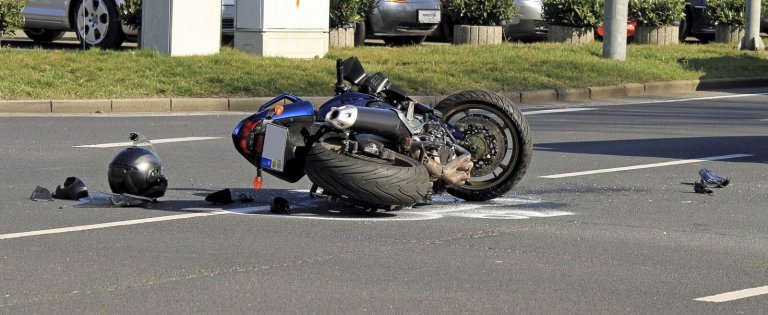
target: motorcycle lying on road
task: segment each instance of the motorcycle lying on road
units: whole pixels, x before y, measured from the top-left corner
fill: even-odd
[[[262,184],[262,170],[282,180],[294,183],[307,175],[312,183],[311,195],[322,195],[370,210],[395,210],[431,200],[434,195],[446,192],[456,197],[470,201],[485,201],[501,196],[510,190],[521,180],[531,160],[532,148],[529,126],[519,109],[508,99],[496,93],[483,90],[468,90],[449,95],[433,107],[415,101],[380,72],[367,74],[356,56],[345,60],[337,59],[335,97],[316,109],[312,103],[285,92],[260,107],[258,112],[239,122],[232,132],[233,142],[238,152],[258,169],[253,188],[258,190]]]

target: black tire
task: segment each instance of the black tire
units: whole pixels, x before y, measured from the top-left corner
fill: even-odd
[[[453,43],[453,33],[454,23],[446,21],[446,16],[443,17],[444,21],[440,23],[439,27],[443,37],[443,40],[449,43]]]
[[[499,159],[497,166],[487,166],[492,169],[483,176],[474,177],[476,173],[485,172],[478,168],[480,158],[473,152],[473,160],[476,166],[471,173],[472,177],[463,186],[451,186],[446,189],[450,194],[463,199],[473,201],[483,201],[492,199],[503,195],[514,187],[521,179],[526,172],[532,158],[532,141],[528,124],[519,109],[508,99],[496,93],[483,90],[465,90],[451,95],[439,102],[435,108],[443,114],[443,120],[455,126],[459,124],[462,119],[468,118],[477,120],[477,117],[489,117],[478,114],[470,114],[472,110],[493,115],[502,122],[488,120],[486,125],[498,125],[501,129],[505,151],[501,156],[484,153],[482,159],[490,155],[494,160]],[[451,120],[462,115],[466,115],[455,122]],[[494,175],[489,180],[483,180],[490,174]],[[497,167],[501,169],[498,176],[496,172]]]
[[[44,43],[48,43],[57,40],[61,39],[64,35],[66,31],[58,31],[42,29],[24,29],[23,31],[27,36],[29,38],[36,42]]]
[[[692,21],[690,17],[691,15],[689,10],[686,10],[686,17],[683,18],[680,22],[678,38],[680,43],[685,42],[685,41],[691,34],[691,25],[692,25],[691,21]]]
[[[82,45],[88,48],[93,47],[98,47],[104,49],[112,49],[120,47],[125,39],[125,35],[122,30],[122,23],[119,15],[117,6],[113,0],[78,0],[72,18],[76,27],[76,34]],[[93,10],[88,10],[89,5],[83,8],[83,2],[87,2]]]
[[[366,21],[362,21],[355,24],[354,42],[354,46],[357,47],[363,46],[365,45],[366,33]]]
[[[361,201],[369,205],[382,207],[391,206],[413,205],[424,200],[432,186],[426,168],[414,159],[394,152],[395,162],[365,156],[340,154],[330,150],[321,143],[316,143],[308,152],[305,164],[306,172],[310,180],[326,192],[345,197],[354,201]]]
[[[387,36],[382,38],[386,45],[394,46],[420,45],[426,40],[426,36]]]

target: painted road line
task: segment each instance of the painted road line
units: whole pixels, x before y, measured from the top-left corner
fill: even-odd
[[[181,138],[153,139],[149,141],[153,144],[170,143],[181,142],[198,141],[220,139],[224,137],[183,137]],[[133,142],[119,142],[117,143],[113,143],[95,144],[72,146],[78,148],[109,148],[129,146],[133,145]]]
[[[759,287],[741,290],[724,293],[695,299],[696,301],[711,302],[719,303],[722,302],[726,302],[741,299],[755,296],[768,294],[768,286]]]
[[[749,94],[725,95],[704,97],[684,98],[680,99],[658,100],[644,101],[640,102],[626,103],[621,103],[616,105],[633,105],[648,104],[663,103],[682,102],[691,101],[708,100],[712,100],[730,98],[737,98],[757,96],[761,96],[768,95],[768,93],[753,93]]]
[[[124,221],[120,221],[89,225],[77,226],[34,231],[16,233],[4,234],[0,235],[0,240],[45,235],[65,233],[71,232],[91,230],[122,226],[159,222],[184,219],[217,215],[226,214],[230,212],[222,211],[216,211],[212,212],[191,213],[142,219]]]
[[[651,168],[685,164],[689,164],[707,161],[711,161],[740,158],[754,156],[750,154],[733,154],[731,155],[717,156],[694,159],[674,161],[641,165],[622,167],[604,169],[588,171],[576,172],[543,176],[539,176],[542,178],[546,178],[553,179],[579,176],[597,174],[633,170]]]
[[[561,109],[541,110],[531,111],[527,111],[523,112],[523,115],[534,115],[541,114],[560,113],[571,112],[586,111],[597,110],[597,108],[563,108]]]

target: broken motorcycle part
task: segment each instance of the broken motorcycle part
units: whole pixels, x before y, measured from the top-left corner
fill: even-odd
[[[30,197],[31,200],[36,201],[52,201],[53,199],[50,191],[47,189],[43,187],[39,186],[37,186],[32,193]]]
[[[64,184],[56,187],[55,193],[53,197],[57,199],[76,200],[83,198],[88,197],[88,191],[86,186],[84,182],[80,179],[76,177],[69,177],[65,179]]]

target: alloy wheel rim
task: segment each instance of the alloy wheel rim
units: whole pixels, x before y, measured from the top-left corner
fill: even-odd
[[[109,13],[103,0],[84,0],[81,5],[78,11],[77,25],[79,35],[87,44],[94,45],[98,44],[105,38],[109,25]]]

